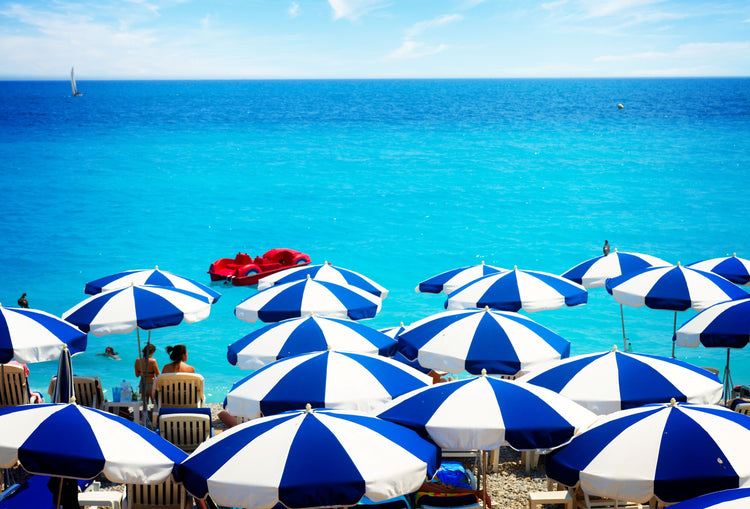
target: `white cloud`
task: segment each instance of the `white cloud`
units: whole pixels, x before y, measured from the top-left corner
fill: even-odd
[[[608,55],[595,58],[594,62],[614,62],[637,61],[661,59],[712,59],[744,57],[750,50],[750,42],[745,41],[741,42],[717,43],[690,43],[679,46],[675,51],[669,52],[644,52],[627,55]]]
[[[459,14],[451,14],[416,23],[407,31],[406,36],[408,38],[413,38],[428,30],[448,24],[453,22],[462,20],[464,18]]]
[[[143,7],[157,15],[157,16],[160,15],[159,8],[158,6],[148,2],[148,0],[125,0],[125,1],[143,6]]]
[[[415,39],[426,32],[463,19],[460,14],[449,14],[416,23],[406,30],[401,46],[386,56],[386,60],[390,60],[413,59],[433,55],[442,52],[450,46],[446,44],[431,45],[415,40]]]
[[[300,7],[298,3],[296,2],[291,2],[291,4],[288,10],[288,13],[291,18],[295,18],[299,16],[300,14]]]
[[[365,14],[377,9],[385,7],[389,3],[385,0],[328,0],[329,5],[333,9],[334,19],[338,19],[345,18],[351,20],[356,20]]]
[[[580,0],[579,4],[585,18],[597,18],[611,16],[626,11],[630,11],[647,6],[664,2],[666,0]]]
[[[419,58],[436,54],[442,52],[450,46],[443,44],[436,46],[429,46],[423,43],[411,40],[404,40],[401,46],[386,57],[386,60],[398,60]]]

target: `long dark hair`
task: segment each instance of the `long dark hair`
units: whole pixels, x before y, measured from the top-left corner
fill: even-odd
[[[181,344],[173,346],[167,346],[166,351],[169,355],[174,364],[176,364],[181,361],[184,355],[187,351],[186,346]]]
[[[148,343],[143,349],[143,357],[148,358],[152,356],[156,349],[156,348],[153,343]]]

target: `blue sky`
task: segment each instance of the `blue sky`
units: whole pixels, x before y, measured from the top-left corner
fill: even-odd
[[[93,0],[84,3],[62,0],[0,2],[0,79],[60,79],[75,65],[77,79],[287,78],[575,77],[684,76],[750,76],[750,1],[636,0],[241,0]]]

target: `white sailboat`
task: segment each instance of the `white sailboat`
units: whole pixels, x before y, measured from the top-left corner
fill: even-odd
[[[71,71],[71,85],[72,91],[74,96],[81,96],[82,94],[83,93],[77,91],[76,83],[74,73],[74,69],[72,66]]]

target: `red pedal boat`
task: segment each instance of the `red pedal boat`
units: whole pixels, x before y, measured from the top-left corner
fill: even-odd
[[[291,249],[277,248],[266,252],[263,256],[251,257],[245,253],[238,253],[235,258],[225,258],[219,259],[212,263],[208,271],[212,281],[219,281],[223,280],[231,282],[235,286],[257,285],[258,280],[276,272],[297,266],[303,266],[311,263],[309,255]]]

